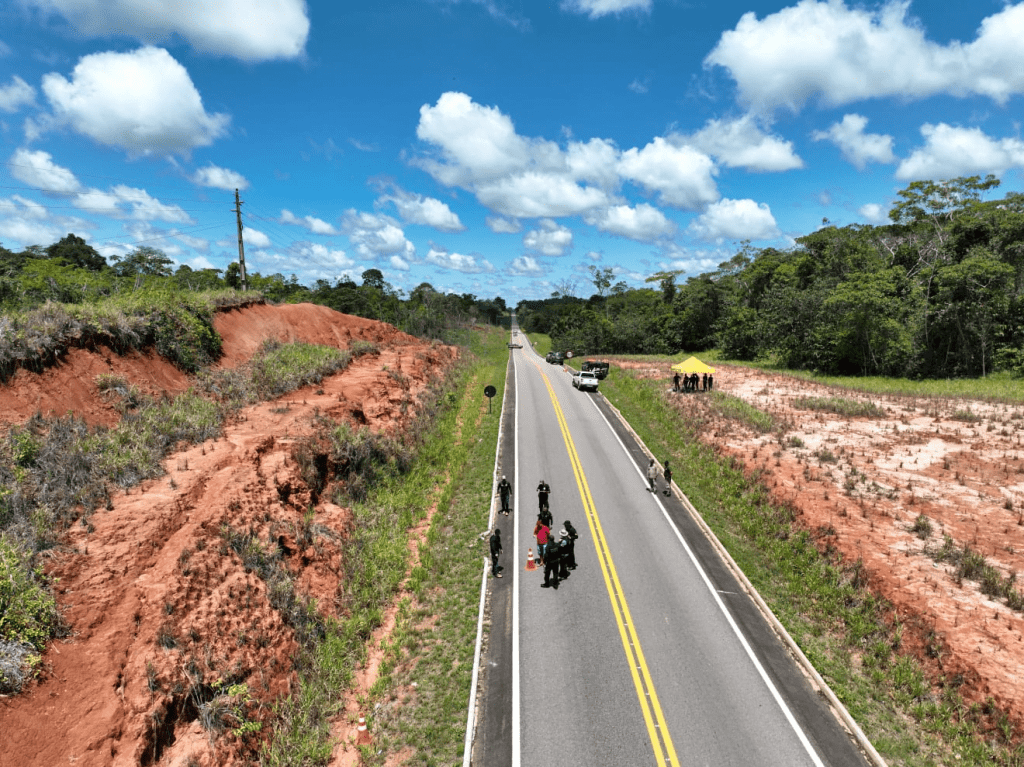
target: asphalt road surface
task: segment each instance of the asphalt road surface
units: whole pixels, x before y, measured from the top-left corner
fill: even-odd
[[[498,517],[505,544],[503,579],[491,579],[491,633],[485,660],[487,665],[472,762],[478,765],[616,767],[639,765],[780,766],[868,764],[676,498],[647,490],[645,455],[614,417],[600,394],[578,392],[561,366],[549,365],[527,345],[514,351],[506,398],[506,442],[502,450],[502,469],[513,483],[514,514]],[[538,554],[532,528],[539,512],[535,487],[543,479],[551,485],[550,505],[556,533],[569,519],[580,534],[575,550],[578,567],[557,589],[543,587],[543,567],[527,571],[528,549]]]

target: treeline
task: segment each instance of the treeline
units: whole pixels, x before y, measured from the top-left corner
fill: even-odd
[[[195,270],[184,264],[174,268],[174,262],[159,249],[143,246],[109,262],[81,237],[70,234],[48,247],[32,246],[16,253],[0,246],[0,311],[6,314],[23,313],[51,302],[66,304],[90,304],[121,297],[178,292],[195,294],[242,288],[240,264],[232,262],[226,270],[210,269]],[[509,314],[503,298],[479,299],[471,294],[443,294],[428,283],[419,284],[408,296],[388,284],[378,268],[363,271],[361,285],[346,277],[333,283],[320,279],[311,287],[299,283],[295,275],[246,273],[246,287],[256,298],[278,303],[310,302],[326,305],[339,311],[390,323],[413,335],[451,340],[451,332],[472,323],[498,324]]]
[[[972,176],[945,182],[918,181],[901,191],[886,226],[824,226],[787,249],[745,247],[716,270],[677,283],[678,272],[662,272],[648,279],[659,288],[628,290],[624,284],[611,285],[611,270],[590,269],[597,292],[586,300],[560,294],[543,301],[523,301],[517,307],[517,317],[524,330],[550,333],[554,348],[590,353],[673,353],[717,348],[732,359],[771,361],[791,368],[838,374],[931,377],[977,376],[1001,369],[1024,375],[1024,195],[1015,192],[999,200],[983,201],[983,194],[1000,183],[993,177]]]

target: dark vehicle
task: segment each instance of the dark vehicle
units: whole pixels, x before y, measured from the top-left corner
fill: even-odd
[[[563,364],[565,359],[565,354],[561,352],[557,352],[551,351],[546,356],[546,361],[551,364]]]
[[[598,379],[602,380],[607,377],[609,370],[609,363],[602,361],[588,360],[582,363],[581,369],[584,371],[589,371],[594,373]]]

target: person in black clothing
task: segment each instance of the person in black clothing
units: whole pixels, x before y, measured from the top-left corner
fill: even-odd
[[[500,529],[495,528],[489,540],[491,560],[492,560],[492,576],[500,578],[502,576],[499,570],[498,563],[499,556],[502,552],[502,548],[500,534]]]
[[[498,490],[501,501],[501,513],[508,515],[510,511],[511,486],[504,474],[498,485]]]
[[[564,528],[568,535],[568,545],[561,551],[562,555],[566,560],[566,565],[569,570],[575,570],[577,565],[574,552],[575,542],[578,537],[578,533],[569,520],[565,520],[563,524]]]
[[[703,373],[702,384],[702,391],[707,391],[708,387],[708,375],[706,372],[704,375]]]
[[[708,378],[708,391],[714,390],[713,389],[713,375],[709,375]]]
[[[539,507],[540,511],[548,508],[548,497],[551,490],[550,486],[542,479],[537,487]]]
[[[558,574],[560,580],[564,580],[568,578],[570,574],[568,570],[568,549],[571,543],[567,530],[563,528],[560,532],[558,545],[559,551],[559,570]]]
[[[559,568],[561,557],[561,550],[557,541],[549,538],[549,544],[544,556],[544,582],[541,587],[552,587],[557,590],[559,583]]]
[[[680,377],[678,371],[673,378],[673,392],[679,392],[680,388]]]
[[[664,493],[667,496],[671,495],[672,489],[672,472],[670,468],[669,461],[665,459],[664,466],[663,475],[666,483],[666,487]]]
[[[550,528],[552,527],[553,522],[553,518],[552,514],[550,510],[546,505],[538,512],[538,520]]]

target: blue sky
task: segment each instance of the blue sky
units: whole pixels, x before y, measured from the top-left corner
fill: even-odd
[[[823,224],[883,223],[897,192],[915,180],[993,173],[1004,182],[996,194],[1020,190],[1024,153],[1020,122],[1024,75],[1024,4],[927,2],[874,4],[645,0],[416,0],[364,3],[285,0],[7,0],[0,9],[0,243],[9,249],[49,244],[74,231],[110,259],[146,244],[193,268],[224,268],[237,257],[233,189],[241,189],[248,269],[291,276],[308,285],[379,268],[391,284],[408,292],[424,281],[438,289],[515,302],[568,290],[584,297],[594,292],[588,267],[608,268],[631,287],[662,270],[709,271],[734,254],[742,241],[783,248]]]

